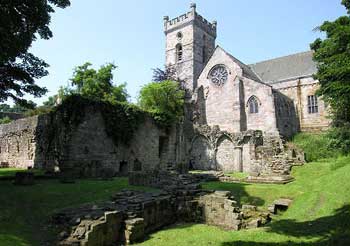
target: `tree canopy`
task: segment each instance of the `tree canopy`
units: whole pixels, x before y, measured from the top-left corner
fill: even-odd
[[[328,147],[332,149],[337,149],[344,153],[350,153],[350,67],[350,0],[341,0],[347,10],[348,16],[342,16],[332,22],[326,20],[318,29],[326,34],[326,38],[315,40],[311,45],[311,49],[315,51],[314,55],[314,59],[317,63],[318,71],[314,77],[320,81],[320,86],[318,93],[330,106],[331,114],[333,122],[333,126],[328,132]]]
[[[61,88],[61,94],[79,94],[87,98],[97,101],[103,101],[112,103],[119,102],[126,102],[128,97],[125,83],[116,86],[113,82],[113,71],[117,67],[113,64],[109,63],[101,67],[97,70],[91,68],[92,63],[86,63],[81,66],[79,66],[75,69],[72,79],[71,77],[72,88]]]
[[[0,112],[4,112],[19,113],[24,113],[29,110],[28,109],[27,107],[23,107],[21,104],[17,103],[12,106],[11,106],[7,104],[0,104]],[[31,105],[31,108],[35,108],[36,106],[37,105],[33,102],[32,101],[28,101],[28,104]]]
[[[326,39],[316,39],[311,45],[311,49],[315,51],[314,55],[314,59],[317,63],[318,71],[315,77],[320,83],[319,93],[323,98],[331,107],[334,125],[339,126],[350,122],[350,16],[342,16],[332,22],[326,20],[318,29],[326,34]],[[343,0],[342,2],[350,15],[350,0]]]
[[[47,70],[48,64],[39,58],[28,52],[28,50],[33,42],[39,37],[43,39],[49,39],[53,36],[49,26],[51,19],[51,14],[54,13],[54,7],[64,8],[70,5],[70,0],[26,0],[22,1],[4,0],[0,2],[0,101],[5,101],[11,98],[16,102],[24,105],[29,102],[22,97],[27,93],[39,97],[46,93],[47,89],[39,86],[35,83],[35,79],[39,79],[48,74]]]
[[[141,90],[139,95],[138,102],[140,107],[146,111],[150,112],[158,121],[165,125],[169,125],[180,120],[183,115],[184,102],[184,98],[185,92],[180,88],[179,83],[174,81],[167,80],[160,82],[153,82],[144,86]]]

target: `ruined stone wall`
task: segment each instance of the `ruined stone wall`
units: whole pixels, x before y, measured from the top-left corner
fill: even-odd
[[[243,172],[241,171],[250,172],[252,162],[255,158],[255,149],[256,145],[261,144],[263,137],[260,131],[249,131],[237,133],[222,131],[217,127],[212,128],[208,126],[196,126],[196,134],[193,140],[191,149],[189,154],[190,156],[190,168],[200,170],[218,170],[228,172]]]
[[[25,118],[14,121],[8,124],[4,124],[0,125],[0,162],[2,167],[6,167],[25,168],[34,166],[35,153],[37,148],[36,143],[36,136],[37,130],[40,126],[40,122],[39,117],[35,117]]]
[[[329,126],[331,121],[328,117],[329,113],[328,114],[327,108],[322,98],[318,97],[318,113],[314,113],[310,114],[308,111],[308,96],[315,95],[319,85],[318,81],[315,81],[311,76],[303,78],[285,81],[273,84],[272,85],[274,88],[291,99],[293,100],[298,118],[300,123],[300,131],[318,131],[327,129]]]
[[[304,163],[303,152],[295,147],[286,144],[279,134],[269,134],[258,131],[249,131],[237,133],[222,131],[217,127],[212,128],[208,126],[196,126],[196,135],[192,143],[192,148],[189,154],[191,159],[190,164],[190,168],[197,170],[212,170],[228,172],[246,172],[256,176],[262,175],[266,177],[270,176],[272,177],[279,176],[283,178],[289,174],[292,166]]]
[[[14,120],[21,119],[25,117],[24,114],[20,113],[6,112],[0,112],[0,118],[4,118],[7,117],[11,119],[12,120]]]
[[[106,127],[101,112],[91,107],[80,110],[85,110],[85,116],[81,123],[73,129],[68,129],[62,124],[53,124],[53,122],[60,122],[61,118],[57,115],[47,115],[39,116],[18,120],[6,125],[0,125],[0,161],[4,166],[25,168],[29,166],[51,170],[58,166],[61,170],[72,170],[76,175],[83,176],[100,176],[104,172],[111,172],[114,174],[126,174],[131,171],[137,171],[162,168],[166,165],[175,165],[175,156],[176,152],[173,148],[176,144],[175,130],[170,130],[166,131],[157,126],[155,122],[149,117],[145,118],[144,122],[140,122],[139,126],[128,143],[121,142],[117,143],[106,133]],[[169,141],[162,141],[165,137]],[[62,127],[55,128],[58,125]]]

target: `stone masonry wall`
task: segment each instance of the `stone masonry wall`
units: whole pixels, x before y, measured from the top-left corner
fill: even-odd
[[[214,191],[203,190],[198,183],[202,181],[199,177],[191,175],[180,175],[173,173],[155,171],[153,172],[139,172],[131,173],[129,183],[133,185],[140,185],[156,187],[163,189],[152,193],[126,190],[114,195],[111,200],[93,205],[89,204],[75,209],[66,209],[54,215],[52,221],[59,229],[63,230],[60,234],[59,245],[64,246],[82,245],[89,246],[125,245],[140,242],[150,233],[176,223],[203,223],[216,226],[228,230],[236,230],[254,228],[264,225],[270,221],[269,213],[262,211],[256,211],[253,215],[242,206],[242,210],[229,191]]]
[[[190,164],[190,168],[197,170],[212,170],[228,172],[247,172],[254,176],[278,177],[289,179],[290,172],[293,165],[298,165],[304,162],[303,152],[294,146],[286,144],[284,139],[278,134],[264,134],[260,131],[250,131],[235,133],[220,130],[218,127],[200,126],[195,127],[196,133],[192,143],[192,147],[189,154],[191,159]]]
[[[318,81],[315,81],[311,76],[303,78],[279,82],[279,83],[272,84],[273,88],[277,90],[291,99],[294,103],[296,111],[297,117],[300,123],[300,131],[317,131],[327,129],[332,121],[328,118],[329,114],[327,108],[322,98],[318,97],[318,113],[309,114],[308,109],[308,101],[307,97],[311,95],[315,95],[317,90],[319,87]]]
[[[92,108],[85,108],[85,117],[79,125],[74,129],[67,129],[63,127],[54,130],[52,122],[61,120],[60,117],[44,115],[27,118],[15,121],[5,125],[0,125],[0,162],[3,166],[25,168],[29,167],[42,168],[49,170],[53,170],[57,167],[64,171],[69,170],[79,176],[99,176],[106,172],[114,174],[126,174],[131,171],[139,171],[160,168],[162,163],[169,165],[175,165],[175,152],[171,146],[175,146],[176,137],[171,135],[177,132],[171,130],[167,131],[158,127],[152,119],[147,117],[144,122],[140,122],[140,125],[133,135],[128,144],[121,142],[117,144],[107,135],[103,118],[100,112]],[[168,138],[168,142],[161,141],[162,138]]]
[[[297,114],[295,106],[294,101],[280,92],[273,89],[273,93],[276,111],[276,115],[277,127],[280,134],[285,137],[290,138],[298,132],[300,131],[300,123],[298,119],[298,114]]]
[[[191,11],[170,20],[167,16],[164,19],[164,31],[166,35],[166,66],[173,66],[175,65],[179,79],[185,81],[185,85],[188,90],[188,96],[192,95],[193,91],[197,86],[197,80],[203,67],[215,48],[216,30],[216,23],[210,23],[196,12],[196,8],[195,4],[191,4]],[[181,61],[178,61],[176,55],[176,45],[182,45],[183,53]]]
[[[8,124],[4,124],[0,125],[0,162],[2,167],[6,167],[25,168],[34,166],[34,161],[36,149],[36,130],[38,126],[38,117],[32,117],[15,121]]]

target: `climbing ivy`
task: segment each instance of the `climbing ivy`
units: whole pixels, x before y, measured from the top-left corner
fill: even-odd
[[[138,126],[145,120],[147,113],[140,109],[136,106],[128,103],[113,103],[92,100],[79,95],[71,95],[65,99],[62,103],[51,112],[51,119],[55,120],[56,129],[57,131],[57,124],[62,123],[65,130],[74,131],[78,125],[82,123],[85,117],[86,112],[86,108],[90,107],[93,112],[101,112],[105,125],[106,132],[116,144],[121,142],[125,144],[128,144]]]

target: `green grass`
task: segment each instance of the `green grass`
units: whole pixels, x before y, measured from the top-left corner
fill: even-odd
[[[232,173],[226,173],[224,174],[233,178],[240,179],[244,179],[248,177],[249,175],[248,173],[242,172],[236,172]]]
[[[249,246],[260,245],[264,246],[291,245],[350,245],[350,157],[341,157],[341,158],[309,163],[301,167],[295,167],[292,173],[296,180],[291,183],[284,185],[262,184],[244,184],[213,182],[203,184],[206,189],[225,190],[230,190],[241,204],[250,203],[265,208],[274,200],[281,197],[288,197],[293,199],[292,205],[286,212],[279,216],[275,216],[272,223],[265,227],[246,231],[224,231],[212,226],[202,225],[185,225],[177,226],[152,234],[149,239],[138,245],[147,246],[157,246],[162,245],[173,246],[177,245],[188,246],[201,246],[205,245],[216,246]]]
[[[28,171],[27,169],[11,168],[0,168],[0,177],[14,177],[16,173],[17,172],[24,172]],[[30,171],[34,173],[34,175],[41,175],[45,173],[41,170],[37,169],[31,169]]]
[[[0,246],[39,246],[43,245],[45,241],[53,239],[58,234],[53,229],[48,227],[48,220],[51,214],[63,208],[76,206],[81,204],[95,201],[106,200],[113,194],[124,188],[140,189],[145,190],[147,188],[139,187],[132,187],[128,185],[127,178],[117,178],[112,181],[80,180],[73,184],[63,184],[56,180],[38,180],[34,186],[14,186],[11,181],[0,181]]]

